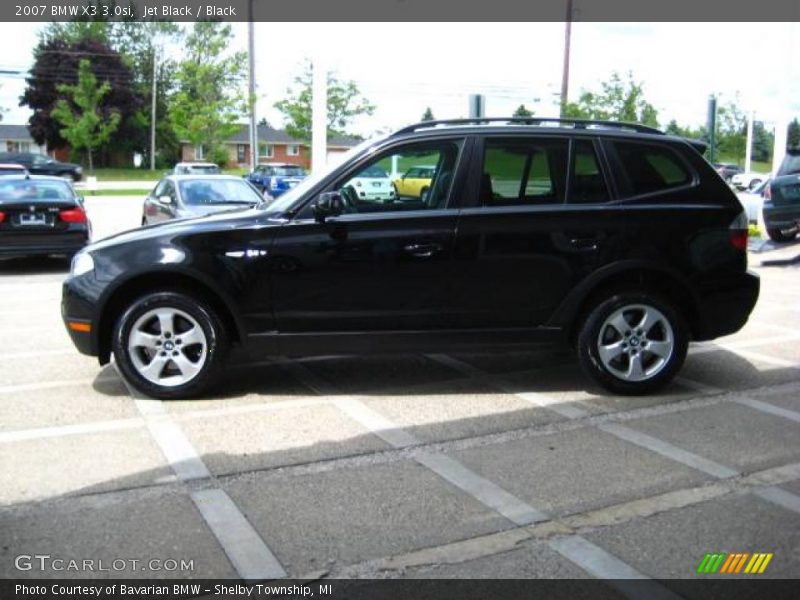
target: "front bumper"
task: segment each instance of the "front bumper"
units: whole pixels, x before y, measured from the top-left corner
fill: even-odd
[[[701,293],[697,308],[697,313],[693,328],[693,341],[704,341],[735,333],[745,325],[758,299],[760,288],[760,280],[758,275],[748,271],[735,278],[721,282],[716,282],[706,287]]]
[[[93,310],[93,303],[87,300],[81,292],[81,277],[67,279],[62,286],[62,293],[61,312],[64,323],[71,340],[80,353],[92,356],[98,356],[98,334],[97,329],[99,325]]]

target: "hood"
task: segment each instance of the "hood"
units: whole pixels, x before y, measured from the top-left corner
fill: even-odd
[[[230,203],[226,204],[192,205],[183,205],[178,211],[179,218],[191,218],[200,217],[223,212],[247,210],[252,207],[245,204],[237,204]]]
[[[138,243],[147,240],[153,240],[163,237],[172,237],[183,234],[192,234],[239,229],[248,227],[263,228],[280,226],[284,221],[280,218],[280,214],[263,209],[227,210],[201,217],[176,219],[119,233],[96,242],[86,247],[86,251],[90,252],[130,243]]]

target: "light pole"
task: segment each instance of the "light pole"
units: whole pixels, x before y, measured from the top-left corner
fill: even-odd
[[[153,42],[153,61],[152,78],[151,101],[150,156],[150,170],[155,171],[155,157],[156,135],[156,109],[157,79],[157,56],[158,52],[157,41],[154,37]]]
[[[256,112],[256,97],[254,45],[253,0],[249,0],[249,7],[248,34],[248,44],[249,96],[248,101],[250,109],[250,130],[249,134],[250,146],[250,170],[254,171],[258,163],[258,142]]]
[[[573,14],[573,0],[566,0],[565,40],[561,88],[560,107],[560,116],[564,118],[568,99],[569,75],[570,51],[571,37],[571,26]]]

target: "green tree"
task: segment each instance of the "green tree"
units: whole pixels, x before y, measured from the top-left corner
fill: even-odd
[[[514,112],[511,117],[531,117],[534,115],[534,111],[530,110],[522,103]]]
[[[247,99],[240,90],[247,56],[242,52],[225,56],[232,37],[230,26],[215,22],[196,22],[186,38],[184,59],[177,67],[175,74],[177,89],[170,100],[169,111],[170,120],[179,139],[195,145],[204,145],[206,158],[221,165],[228,161],[225,141],[239,130],[238,121],[247,107]]]
[[[767,162],[771,161],[774,144],[774,137],[773,133],[765,128],[763,122],[755,121],[753,125],[752,154],[752,159],[761,162]]]
[[[787,131],[787,148],[800,148],[800,123],[796,117],[789,125]]]
[[[93,171],[93,150],[107,141],[120,124],[120,113],[115,110],[103,114],[99,109],[102,100],[111,90],[111,86],[107,81],[98,86],[97,79],[91,69],[89,60],[83,59],[79,62],[78,81],[75,85],[62,84],[58,86],[58,91],[70,99],[59,99],[51,115],[64,126],[59,132],[74,149],[86,149],[88,156],[89,171]]]
[[[643,83],[635,80],[631,71],[624,80],[615,70],[611,75],[608,81],[602,82],[600,91],[582,90],[577,102],[567,102],[564,113],[566,117],[622,121],[640,123],[658,128],[658,111],[654,106],[645,100]]]
[[[361,115],[372,115],[376,108],[362,95],[354,81],[339,80],[334,74],[329,73],[327,79],[327,107],[328,117],[327,129],[328,137],[347,134],[347,128],[354,118]],[[287,90],[287,97],[273,105],[284,115],[286,131],[294,138],[305,141],[311,141],[312,111],[312,64],[306,59],[301,74],[294,78],[294,85]]]
[[[432,111],[430,107],[426,107],[426,109],[422,116],[421,120],[422,122],[431,121],[435,120],[435,118]]]
[[[731,157],[740,165],[745,157],[746,145],[747,116],[739,106],[739,98],[737,94],[734,100],[729,101],[719,107],[717,111],[717,146],[719,154]]]

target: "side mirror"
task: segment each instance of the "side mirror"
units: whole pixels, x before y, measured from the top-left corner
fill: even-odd
[[[171,196],[167,195],[162,195],[157,198],[157,201],[162,204],[168,205],[173,204],[173,199]]]
[[[344,205],[341,196],[339,192],[325,192],[320,195],[312,207],[315,217],[318,222],[324,222],[327,218],[341,215],[344,211]]]

